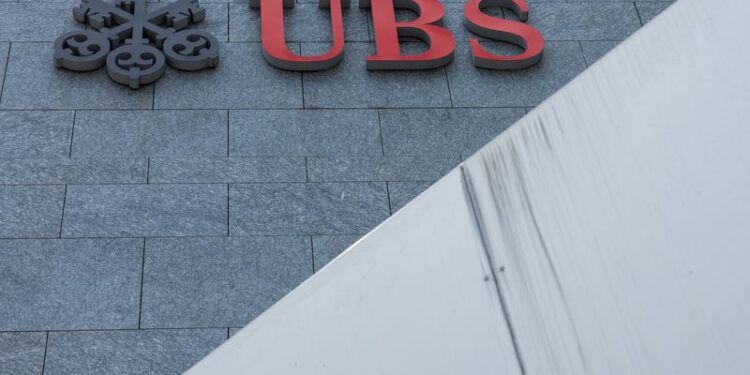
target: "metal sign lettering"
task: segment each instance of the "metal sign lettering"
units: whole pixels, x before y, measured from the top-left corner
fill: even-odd
[[[180,70],[200,70],[218,65],[218,42],[214,36],[204,31],[186,29],[189,25],[200,22],[205,18],[205,10],[199,6],[197,0],[181,0],[147,13],[145,0],[119,0],[113,5],[97,0],[82,0],[81,5],[74,9],[74,19],[95,29],[71,31],[59,37],[55,44],[54,60],[57,66],[74,71],[91,71],[106,65],[109,76],[115,81],[135,89],[159,79],[164,73],[166,64]],[[437,68],[453,62],[456,41],[453,33],[441,25],[445,11],[440,0],[359,0],[359,7],[371,9],[375,39],[376,54],[366,58],[366,68],[370,70],[416,70]],[[491,40],[516,44],[524,50],[519,54],[510,56],[493,54],[482,47],[477,37],[470,40],[472,60],[475,66],[484,69],[507,70],[526,68],[540,62],[544,48],[544,40],[540,32],[528,24],[528,6],[525,0],[468,0],[464,8],[464,26],[473,33]],[[320,55],[303,56],[288,49],[284,29],[284,8],[293,8],[295,0],[249,0],[250,8],[260,8],[263,55],[266,61],[277,68],[295,71],[314,71],[332,68],[340,62],[344,53],[344,31],[342,9],[349,7],[350,0],[320,0],[319,7],[330,10],[331,18],[332,44],[328,51]],[[415,55],[403,55],[400,50],[400,37],[416,37],[428,45],[425,52]],[[519,21],[502,19],[488,15],[482,10],[489,7],[506,8],[518,15]],[[396,8],[410,9],[419,15],[415,20],[397,21],[395,15]]]

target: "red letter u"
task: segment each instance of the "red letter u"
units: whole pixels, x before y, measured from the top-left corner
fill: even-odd
[[[320,0],[319,8],[330,8],[331,18],[331,26],[333,37],[333,44],[327,53],[315,56],[301,56],[289,50],[286,41],[284,27],[284,8],[293,8],[295,0],[251,0],[250,5],[255,8],[260,7],[261,17],[261,35],[264,58],[270,64],[281,69],[297,71],[311,71],[328,69],[338,64],[343,56],[344,48],[344,33],[342,13],[342,8],[348,8],[351,0]]]

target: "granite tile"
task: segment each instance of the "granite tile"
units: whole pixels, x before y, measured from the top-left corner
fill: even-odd
[[[655,17],[662,12],[671,5],[674,3],[672,2],[664,1],[660,1],[646,2],[640,1],[635,3],[641,19],[644,25],[649,22]]]
[[[365,233],[387,218],[389,213],[385,183],[293,183],[291,184],[260,184],[230,185],[230,235],[323,234],[340,234]]]
[[[3,260],[0,264],[0,312],[0,330],[49,330],[137,328],[138,322],[143,239],[51,239],[47,240],[0,240],[0,254]]]
[[[11,375],[38,375],[42,373],[46,340],[46,332],[25,332],[23,333],[0,333],[0,373]]]
[[[295,8],[285,11],[285,34],[288,42],[328,42],[332,41],[330,13],[328,9],[320,9],[317,4],[297,4]],[[260,30],[261,24],[259,9],[250,9],[248,4],[229,4],[229,33],[231,42],[261,42]],[[367,13],[353,6],[343,10],[344,36],[345,41],[369,41]]]
[[[0,111],[0,154],[0,158],[49,158],[65,157],[69,156],[70,140],[72,132],[74,115],[73,111]],[[0,56],[4,56],[1,50]]]
[[[80,73],[56,68],[52,60],[52,43],[13,43],[10,53],[3,93],[0,103],[0,109],[143,109],[152,108],[153,90],[146,88],[134,90],[111,80],[104,69],[91,72]]]
[[[437,180],[459,163],[459,157],[457,153],[453,157],[448,153],[440,152],[440,156],[422,157],[403,156],[375,157],[314,157],[308,159],[308,174],[310,182],[331,181],[386,181],[390,180],[405,181]]]
[[[0,159],[0,184],[109,184],[146,183],[147,171],[147,159],[73,159],[63,158],[61,159]]]
[[[454,109],[393,109],[381,110],[381,121],[385,154],[389,156],[402,155],[418,155],[426,158],[446,155],[471,154],[498,135],[526,114],[523,108],[456,108]],[[443,174],[427,179],[437,180]],[[394,178],[390,180],[399,180],[399,178]]]
[[[355,242],[363,236],[360,235],[329,235],[325,236],[313,236],[312,241],[314,260],[314,267],[316,272],[321,269]]]
[[[227,111],[210,111],[190,110],[188,111],[81,111],[77,113],[72,150],[72,157],[127,157],[176,156],[194,157],[227,156]]]
[[[205,19],[201,22],[188,27],[191,29],[202,30],[210,32],[216,37],[219,42],[227,42],[229,33],[228,10],[227,4],[223,3],[217,3],[205,1],[199,1],[200,6],[206,10],[206,14]],[[167,1],[169,2],[161,3],[155,2],[146,4],[146,9],[149,11],[154,11],[163,6],[174,1]]]
[[[0,238],[42,238],[59,237],[60,227],[63,210],[65,191],[65,185],[22,185],[4,186],[0,185]]]
[[[181,374],[226,340],[226,329],[186,329],[184,330],[143,330],[109,331],[50,332],[45,370],[45,375],[93,375],[97,374],[118,375],[122,374],[157,375]]]
[[[374,52],[374,46],[368,43],[348,43],[345,48],[345,56],[339,65],[326,71],[303,73],[305,106],[311,108],[358,108],[397,107],[451,107],[451,101],[444,69],[442,68],[420,71],[367,71],[366,66],[366,57]],[[324,44],[314,43],[303,43],[302,48],[303,54],[314,54],[328,47]]]
[[[175,109],[182,108],[212,108],[235,109],[270,108],[302,108],[302,85],[300,73],[280,70],[269,65],[263,60],[261,44],[255,43],[220,43],[220,62],[216,68],[195,72],[183,72],[172,70],[156,83],[155,95],[155,108]],[[297,44],[289,44],[291,48],[298,48]],[[186,82],[190,83],[190,90],[186,89]]]
[[[377,155],[382,154],[380,131],[378,123],[378,113],[374,110],[265,110],[261,111],[230,111],[230,155],[255,156],[300,156],[323,155]]]
[[[447,69],[453,102],[456,107],[533,107],[540,103],[585,69],[585,63],[578,42],[547,42],[544,57],[540,63],[527,69],[511,71],[498,71],[475,68],[471,62],[469,48],[465,45],[459,45],[456,50],[456,59]]]
[[[145,237],[168,236],[196,236],[227,235],[227,185],[72,185],[68,188],[62,232],[62,237],[87,237],[91,236],[108,237],[140,236]]]
[[[389,191],[389,195],[392,213],[395,213],[402,208],[409,202],[416,197],[435,182],[388,182]]]
[[[587,3],[538,3],[529,5],[529,24],[539,30],[547,41],[560,40],[621,40],[626,38],[638,29],[641,25],[635,8],[632,2],[589,2]],[[515,18],[513,12],[507,12],[506,15]]]
[[[241,183],[264,182],[306,182],[306,170],[304,158],[288,158],[205,158],[183,159],[169,159],[163,158],[151,159],[149,173],[149,179],[151,183]]]
[[[85,26],[75,21],[72,14],[72,9],[78,5],[78,1],[69,0],[64,2],[47,3],[43,2],[0,3],[0,13],[4,19],[0,26],[0,40],[16,42],[30,41],[35,42],[51,42],[57,39],[63,33],[77,29],[83,29]],[[53,59],[50,52],[49,60]]]
[[[312,257],[309,237],[264,236],[258,237],[190,238],[147,239],[143,296],[142,327],[166,328],[171,327],[216,327],[243,326],[256,317],[312,274]]]
[[[622,41],[582,41],[581,46],[587,66],[591,66],[595,62],[605,55],[605,54],[618,45]]]

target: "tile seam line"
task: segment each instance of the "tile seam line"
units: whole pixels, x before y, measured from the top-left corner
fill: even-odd
[[[81,333],[90,332],[137,332],[160,331],[171,331],[194,330],[223,330],[227,328],[241,328],[243,327],[211,326],[197,326],[195,327],[155,327],[133,328],[103,328],[81,329],[60,329],[38,330],[0,330],[0,334],[27,333],[62,333],[83,332]]]
[[[459,153],[450,153],[442,154],[447,156],[428,154],[394,154],[384,155],[377,153],[371,154],[307,154],[296,156],[267,155],[249,156],[203,156],[199,157],[182,155],[166,156],[133,157],[129,156],[101,157],[79,157],[75,158],[61,157],[14,157],[4,158],[0,157],[0,164],[21,163],[19,162],[40,163],[71,162],[75,161],[84,162],[89,162],[93,161],[105,163],[113,163],[118,162],[124,164],[131,164],[144,161],[150,158],[162,162],[178,162],[211,161],[215,160],[228,161],[232,160],[265,161],[269,162],[285,160],[292,161],[301,161],[306,157],[313,159],[327,159],[331,160],[336,159],[377,160],[386,159],[412,159],[428,161],[433,161],[435,156],[443,158],[440,160],[449,160],[453,156],[460,156]]]
[[[41,374],[44,375],[46,366],[48,348],[49,340],[49,331],[46,331],[44,352],[42,363],[42,369]]]
[[[141,240],[145,238],[147,240],[152,239],[156,240],[161,239],[194,239],[198,238],[217,239],[242,239],[265,238],[304,238],[308,236],[362,236],[367,233],[354,233],[341,232],[337,233],[308,233],[286,234],[256,234],[246,235],[248,234],[233,235],[228,237],[224,234],[220,235],[193,235],[177,236],[173,235],[155,236],[97,236],[63,237],[1,237],[0,241],[47,241],[51,242],[64,241],[93,240]]]
[[[7,73],[8,67],[10,64],[10,54],[13,42],[8,42],[8,50],[6,54],[5,65],[4,63],[3,72],[3,76],[2,83],[0,83],[0,105],[2,104],[2,100],[4,92],[4,87],[5,81],[7,78]]]
[[[583,49],[583,46],[581,42],[579,42],[579,49],[583,58],[585,67],[588,68],[590,65],[587,58],[586,59],[586,55]],[[527,109],[527,115],[529,111]]]
[[[231,237],[231,228],[230,224],[231,220],[230,205],[231,183],[227,183],[226,194],[226,202],[227,206],[226,213],[227,216],[226,223],[227,228],[226,233],[226,237]]]
[[[633,1],[632,3],[642,28],[645,25],[643,21],[643,19],[638,8],[636,1]]]
[[[62,238],[64,219],[65,213],[65,209],[67,197],[67,192],[68,186],[66,183],[64,190],[63,197],[63,201],[61,213],[60,218],[61,216],[60,223],[60,227],[58,235],[58,238]]]
[[[312,272],[314,275],[317,271],[315,265],[315,250],[314,246],[313,235],[309,236],[309,242],[311,254],[311,262]]]
[[[126,183],[50,183],[16,183],[8,184],[0,183],[0,187],[22,187],[27,186],[31,187],[62,186],[72,186],[76,187],[87,186],[131,187],[140,186],[146,187],[151,186],[202,186],[225,185],[274,185],[323,184],[369,184],[389,182],[390,183],[434,183],[445,175],[441,175],[432,179],[412,179],[408,180],[402,179],[385,179],[363,180],[321,180],[301,181],[297,180],[291,181],[284,180],[276,181],[231,182],[224,181],[214,182],[170,182]]]
[[[377,112],[378,128],[381,147],[381,152],[383,157],[385,158],[386,156],[385,148],[384,143],[384,139],[385,137],[383,133],[383,129],[381,115],[381,109],[379,108],[376,110]]]
[[[451,105],[450,107],[453,108],[455,107],[454,104],[452,97],[452,95],[450,83],[450,79],[448,75],[448,70],[447,66],[443,66],[443,70],[445,75],[446,83],[448,91],[450,101]]]
[[[142,328],[143,302],[143,296],[145,280],[144,281],[145,273],[145,268],[146,246],[146,238],[143,238],[141,255],[142,255],[141,263],[140,286],[139,302],[138,313],[138,321],[137,326],[139,330]]]
[[[374,184],[386,182],[435,182],[444,176],[444,174],[434,179],[407,180],[397,179],[358,180],[341,180],[319,181],[275,181],[253,182],[196,182],[158,183],[84,183],[80,184],[70,183],[57,183],[45,184],[41,183],[27,184],[0,184],[0,186],[14,187],[29,186],[93,186],[126,187],[141,186],[145,187],[152,186],[220,186],[229,184],[234,185],[289,185],[312,184],[346,184],[353,185]]]
[[[299,107],[256,107],[228,108],[224,107],[208,108],[156,108],[152,109],[146,108],[39,108],[0,108],[0,112],[82,112],[82,114],[86,112],[92,113],[103,112],[177,112],[181,113],[186,112],[221,112],[226,111],[231,112],[276,111],[280,112],[305,111],[367,111],[371,112],[375,110],[401,111],[408,110],[462,109],[523,109],[537,104],[529,105],[495,106],[426,106],[392,107],[375,106],[369,107],[309,107],[305,108]]]
[[[73,110],[73,117],[71,129],[70,143],[69,146],[68,159],[71,159],[72,157],[73,144],[74,140],[75,127],[77,112],[77,110]]]

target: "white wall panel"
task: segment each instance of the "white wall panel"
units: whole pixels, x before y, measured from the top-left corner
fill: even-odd
[[[189,374],[597,374],[750,374],[750,117],[747,112],[750,101],[750,3],[745,0],[681,0],[378,228],[202,361]]]

